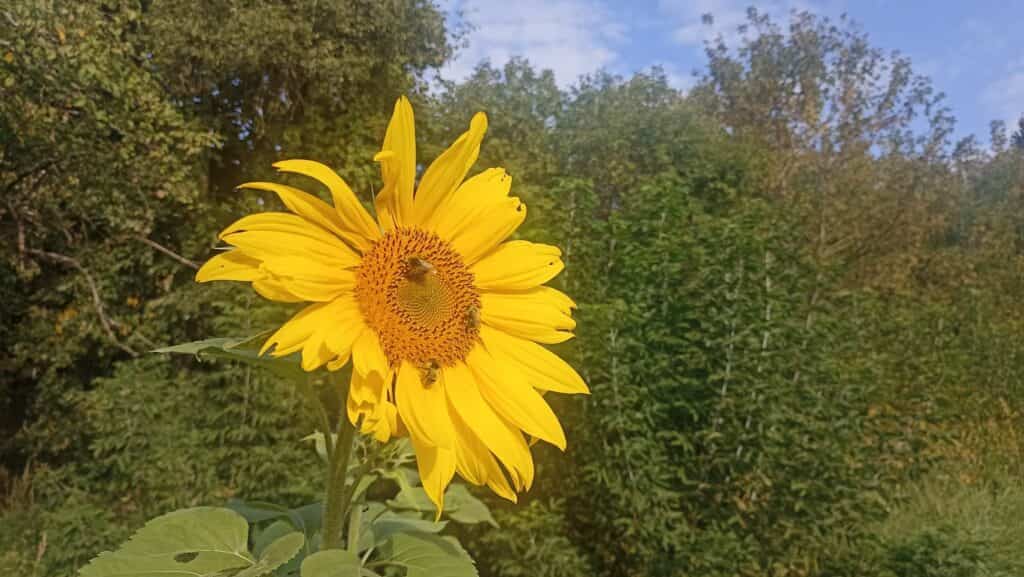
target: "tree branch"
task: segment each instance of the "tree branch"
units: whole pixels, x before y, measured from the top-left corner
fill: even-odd
[[[176,253],[170,249],[142,235],[138,235],[133,238],[168,256],[180,263],[194,270],[198,270],[200,268],[199,264]]]
[[[138,352],[125,344],[119,339],[113,329],[114,326],[120,326],[117,322],[107,317],[104,308],[96,282],[90,273],[81,264],[78,260],[68,256],[38,249],[28,248],[26,252],[72,267],[79,271],[85,280],[90,290],[95,310],[103,328],[109,339],[119,348],[134,357],[140,356]]]
[[[5,193],[9,193],[13,191],[15,187],[24,179],[40,171],[44,171],[57,163],[53,160],[47,160],[40,163],[35,166],[15,175],[14,179],[5,186]]]

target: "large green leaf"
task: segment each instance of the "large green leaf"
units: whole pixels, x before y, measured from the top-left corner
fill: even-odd
[[[272,503],[260,501],[245,501],[237,499],[230,499],[225,506],[230,509],[241,515],[250,523],[258,523],[264,521],[288,516],[289,510],[285,507]]]
[[[301,534],[295,533],[283,537],[268,547],[258,562],[248,551],[248,524],[244,518],[233,511],[220,508],[201,507],[172,512],[150,521],[115,552],[103,552],[80,571],[82,577],[258,577],[267,573],[289,560],[301,547],[304,540]]]
[[[301,567],[301,577],[360,577],[360,560],[353,552],[334,549],[316,553],[306,558]]]
[[[261,501],[245,501],[231,498],[225,506],[245,517],[251,524],[274,519],[284,519],[296,530],[301,531],[309,537],[321,528],[322,504],[314,503],[297,508],[291,509],[275,504]]]
[[[472,495],[464,485],[452,483],[445,494],[444,507],[444,514],[456,522],[467,524],[486,522],[497,528],[497,523],[484,503]],[[412,510],[420,512],[433,512],[435,508],[422,487],[414,487],[408,486],[401,489],[394,499],[386,502],[391,508],[403,510]]]
[[[304,534],[297,532],[292,532],[277,539],[263,550],[259,560],[255,565],[239,573],[233,577],[260,577],[288,563],[302,548],[305,542]]]
[[[478,575],[473,561],[461,546],[453,539],[425,533],[402,533],[394,533],[387,544],[382,548],[380,560],[389,564],[396,564],[406,568],[406,577],[477,577]]]
[[[444,529],[447,524],[446,522],[436,522],[432,520],[426,520],[418,517],[404,515],[390,511],[387,511],[377,517],[370,526],[375,544],[379,545],[383,543],[396,533],[404,532],[421,533],[437,533]]]
[[[241,338],[213,338],[155,349],[153,352],[164,353],[191,354],[200,358],[207,357],[221,358],[243,362],[267,369],[285,378],[304,380],[306,377],[300,366],[298,355],[291,355],[279,358],[259,355],[259,349],[264,339],[269,335],[269,331],[254,336]]]
[[[387,505],[392,508],[397,509],[415,510],[421,512],[430,512],[435,510],[435,506],[430,500],[425,491],[422,487],[407,486],[401,489],[395,498],[387,501]]]
[[[489,509],[484,503],[472,495],[464,484],[451,484],[445,495],[445,512],[454,521],[465,524],[473,524],[485,522],[497,528],[498,526]]]
[[[259,556],[273,544],[285,536],[296,532],[289,522],[282,520],[278,520],[263,528],[253,527],[252,532],[252,545],[251,550],[253,554]]]

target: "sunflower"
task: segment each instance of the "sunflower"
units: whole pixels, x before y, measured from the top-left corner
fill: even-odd
[[[477,112],[467,130],[425,170],[416,187],[416,156],[413,109],[405,97],[398,99],[376,160],[381,166],[383,186],[375,199],[376,221],[369,215],[345,181],[325,165],[307,160],[287,160],[273,164],[279,171],[311,177],[329,190],[334,206],[289,185],[255,181],[239,187],[276,193],[290,212],[267,212],[248,215],[226,228],[218,237],[233,248],[210,259],[197,273],[197,282],[225,280],[250,282],[257,293],[273,301],[309,303],[267,339],[260,353],[278,357],[300,352],[303,370],[338,370],[352,360],[353,368],[347,404],[348,418],[382,443],[397,435],[410,436],[424,490],[441,512],[445,489],[455,474],[512,501],[532,484],[535,469],[526,435],[565,449],[565,432],[541,392],[587,393],[586,384],[567,363],[538,343],[553,344],[572,338],[574,302],[560,291],[543,285],[564,269],[558,247],[508,238],[526,218],[526,206],[509,192],[512,178],[501,168],[491,168],[465,180],[477,157],[487,125],[486,115]]]

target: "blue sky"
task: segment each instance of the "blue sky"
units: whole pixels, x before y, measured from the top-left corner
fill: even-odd
[[[734,28],[745,20],[745,8],[751,4],[781,20],[794,8],[832,17],[845,13],[861,25],[876,47],[903,52],[913,60],[915,70],[932,78],[935,87],[946,94],[948,105],[957,119],[956,137],[976,134],[983,143],[988,141],[989,121],[1000,118],[1012,126],[1024,111],[1024,1],[920,0],[774,0],[762,3],[745,0],[649,0],[630,2],[598,0],[441,0],[441,7],[453,14],[459,9],[475,28],[468,36],[468,45],[442,73],[445,78],[460,79],[484,58],[498,65],[515,55],[525,56],[537,66],[553,70],[560,85],[569,86],[580,75],[601,68],[625,75],[658,64],[665,69],[674,85],[685,90],[692,82],[692,70],[704,67],[703,40],[718,32],[735,39]],[[715,25],[710,28],[700,23],[704,12],[715,16]]]

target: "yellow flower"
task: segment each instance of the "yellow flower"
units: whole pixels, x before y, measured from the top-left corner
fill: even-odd
[[[413,111],[407,99],[398,99],[377,160],[381,163],[383,186],[375,201],[377,222],[366,212],[344,180],[325,165],[305,159],[276,162],[277,170],[309,176],[329,189],[334,207],[292,186],[256,181],[241,187],[275,192],[291,212],[267,212],[246,216],[225,229],[219,238],[235,248],[212,258],[198,271],[197,281],[229,280],[250,282],[259,294],[274,301],[311,302],[267,340],[262,350],[276,357],[301,352],[302,367],[309,372],[323,366],[335,371],[352,359],[353,367],[347,409],[350,420],[382,442],[407,433],[412,440],[424,489],[441,511],[444,491],[456,471],[469,482],[487,486],[510,501],[533,484],[534,466],[525,434],[565,449],[563,428],[539,391],[587,393],[587,386],[570,366],[538,343],[559,343],[572,337],[574,301],[559,291],[542,285],[563,270],[558,247],[508,238],[526,218],[525,204],[510,195],[511,176],[495,167],[462,181],[476,160],[488,122],[483,112],[475,115],[468,130],[428,167],[414,191],[416,164]]]

